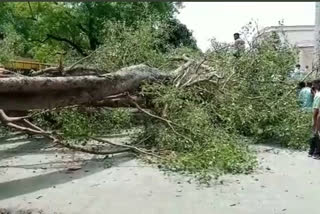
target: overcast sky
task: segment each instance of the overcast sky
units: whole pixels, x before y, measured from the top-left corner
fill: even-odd
[[[259,25],[259,28],[277,25],[280,20],[283,20],[285,25],[313,25],[315,17],[315,2],[185,2],[184,4],[185,8],[181,9],[178,18],[182,23],[186,24],[189,29],[193,31],[193,34],[197,41],[199,47],[204,51],[209,45],[209,39],[215,37],[218,41],[227,42],[233,42],[233,34],[239,30],[252,19],[258,21]]]

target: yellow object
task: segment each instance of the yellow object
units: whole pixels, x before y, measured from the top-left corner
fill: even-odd
[[[4,65],[5,68],[9,70],[18,70],[22,71],[39,70],[50,67],[52,67],[52,65],[38,62],[37,61],[27,60],[12,60],[10,61]]]

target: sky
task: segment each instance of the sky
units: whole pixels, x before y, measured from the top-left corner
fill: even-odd
[[[193,31],[193,36],[196,38],[198,46],[204,51],[208,48],[210,44],[209,39],[215,37],[218,41],[225,42],[232,42],[234,33],[239,31],[241,27],[253,20],[257,21],[260,29],[264,27],[277,25],[282,20],[285,25],[313,25],[315,20],[315,2],[183,2],[184,7],[177,16],[180,21]]]

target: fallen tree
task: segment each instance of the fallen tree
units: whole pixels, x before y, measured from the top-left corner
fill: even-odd
[[[110,154],[129,151],[138,151],[145,154],[152,154],[134,147],[112,151],[100,151],[93,148],[89,149],[81,147],[76,147],[62,141],[62,137],[51,131],[46,131],[29,121],[34,115],[43,113],[48,111],[71,106],[102,107],[131,107],[136,108],[147,115],[165,122],[176,133],[173,122],[158,116],[153,115],[142,108],[149,108],[147,100],[139,94],[142,85],[148,83],[159,83],[171,85],[175,87],[186,87],[206,81],[218,80],[222,78],[218,73],[208,66],[204,64],[204,60],[198,61],[185,57],[176,59],[184,62],[181,66],[174,70],[166,72],[141,64],[124,68],[116,72],[110,73],[96,69],[80,67],[73,65],[64,69],[60,67],[47,68],[43,70],[32,73],[31,76],[23,76],[11,71],[5,71],[10,76],[4,76],[0,81],[0,119],[2,123],[11,128],[31,134],[39,134],[49,138],[58,143],[66,147],[84,152],[95,154]],[[6,112],[22,112],[31,113],[20,117],[8,116]],[[41,110],[32,114],[31,110]],[[126,147],[121,144],[120,147]]]
[[[288,45],[274,44],[274,40],[267,40],[250,46],[240,58],[234,58],[230,50],[213,41],[212,51],[205,54],[185,49],[175,50],[169,54],[161,54],[153,49],[154,45],[144,46],[145,40],[139,35],[135,41],[128,37],[127,46],[123,45],[123,41],[105,47],[93,58],[85,57],[68,67],[64,67],[61,60],[60,65],[32,73],[28,77],[9,71],[0,76],[0,120],[10,129],[18,130],[31,134],[40,134],[67,148],[94,154],[110,154],[122,152],[132,152],[156,157],[159,162],[172,169],[207,175],[213,172],[250,173],[256,165],[255,157],[243,139],[261,143],[271,138],[279,144],[294,148],[304,148],[308,133],[310,120],[307,114],[301,114],[297,105],[295,96],[290,93],[296,85],[285,79],[295,62],[295,50]],[[130,139],[130,145],[114,143],[100,137],[112,134],[125,134],[128,129],[137,135]],[[114,39],[110,39],[107,44],[112,43]],[[135,63],[139,65],[125,67]],[[84,64],[97,67],[85,67]],[[139,52],[134,50],[143,47]],[[194,57],[186,57],[186,53]],[[98,145],[97,141],[104,143]]]
[[[135,92],[143,81],[159,81],[163,80],[169,76],[162,73],[155,69],[150,68],[144,65],[128,67],[117,72],[100,76],[83,76],[61,77],[13,77],[5,78],[0,80],[0,101],[2,104],[0,108],[6,110],[19,110],[42,109],[48,109],[78,104],[86,104],[108,99],[108,97],[126,92]]]
[[[204,81],[210,80],[214,77],[219,78],[218,74],[202,64],[197,63],[193,60],[188,59],[188,62],[175,70],[170,72],[162,72],[157,69],[144,65],[131,66],[112,73],[108,73],[101,75],[88,75],[86,76],[80,75],[52,77],[42,76],[16,76],[0,79],[0,109],[7,110],[21,110],[44,109],[49,109],[73,105],[98,105],[102,103],[106,106],[115,106],[114,102],[122,103],[122,105],[130,105],[130,102],[126,102],[125,98],[121,100],[121,94],[126,93],[135,94],[139,89],[142,83],[149,82],[164,82],[166,81],[174,83],[178,86],[184,87]],[[72,69],[67,68],[61,73],[77,73],[79,70],[84,73],[89,72],[93,72],[93,69],[87,69],[80,67],[72,67]],[[49,68],[44,71],[36,72],[42,75],[48,73],[49,75],[60,70],[60,67]],[[190,68],[192,65],[196,69],[192,71]]]

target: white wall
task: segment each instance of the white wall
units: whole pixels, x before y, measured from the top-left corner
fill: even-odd
[[[284,38],[285,37],[288,42],[292,45],[297,46],[300,52],[299,53],[299,62],[296,62],[300,64],[302,69],[305,69],[305,66],[308,66],[310,70],[312,68],[313,48],[314,38],[314,34],[313,27],[309,26],[309,27],[298,26],[292,27],[288,26],[288,27],[284,26],[281,33],[280,31],[279,33],[280,37],[283,42]],[[284,36],[283,34],[284,31]]]
[[[264,29],[263,30],[260,35],[261,36],[265,35],[272,32],[277,32],[280,37],[281,41],[287,40],[291,45],[297,46],[300,52],[299,53],[299,61],[296,63],[299,63],[303,69],[308,65],[310,70],[312,67],[313,50],[314,42],[314,26],[310,25],[302,25],[298,26],[282,26],[268,27]]]
[[[312,65],[313,49],[313,47],[306,47],[302,48],[299,48],[300,51],[299,56],[299,63],[301,66],[301,68],[305,69],[305,66],[308,65],[309,67],[309,71],[311,71]]]
[[[290,44],[295,45],[298,43],[305,41],[313,41],[314,39],[314,32],[312,31],[290,31],[285,33],[287,39]]]

